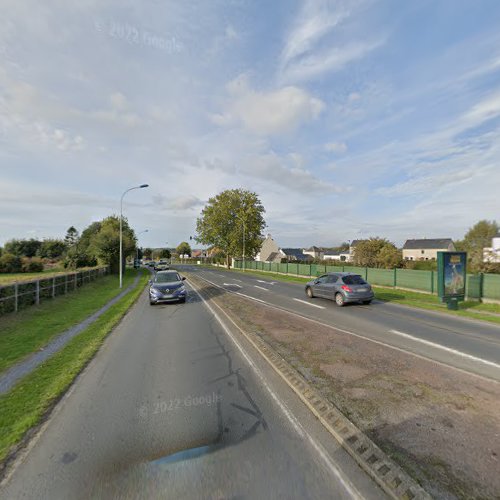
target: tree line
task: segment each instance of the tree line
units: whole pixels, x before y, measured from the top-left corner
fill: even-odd
[[[16,273],[21,272],[35,272],[42,271],[45,265],[59,263],[65,268],[70,269],[100,265],[108,265],[112,273],[117,273],[119,269],[119,228],[120,220],[118,216],[112,215],[100,221],[93,222],[80,233],[74,226],[69,227],[64,238],[39,240],[34,238],[26,239],[13,239],[5,243],[4,247],[0,249],[0,272]],[[130,227],[126,218],[122,218],[123,254],[125,258],[136,250],[136,237],[134,232]]]

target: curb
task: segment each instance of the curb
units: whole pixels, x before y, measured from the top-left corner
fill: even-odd
[[[325,398],[314,388],[283,358],[265,341],[257,335],[244,331],[222,308],[218,303],[213,302],[224,315],[243,335],[266,360],[288,385],[292,389],[342,446],[356,461],[361,467],[391,498],[401,500],[428,500],[432,497],[365,435],[329,401]],[[208,288],[216,288],[208,283]]]

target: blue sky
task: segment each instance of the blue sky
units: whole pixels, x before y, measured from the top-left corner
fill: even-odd
[[[258,192],[266,209],[267,229],[281,246],[335,245],[342,241],[381,235],[399,244],[412,237],[461,237],[477,219],[499,219],[500,195],[500,3],[496,1],[353,1],[147,0],[140,2],[83,0],[79,2],[4,0],[0,25],[0,244],[13,237],[61,237],[71,224],[81,230],[93,221],[119,211],[120,194],[129,187],[146,181],[150,188],[127,194],[123,211],[136,231],[150,230],[139,238],[142,246],[174,245],[194,234],[195,220],[208,198],[227,188],[243,187]]]

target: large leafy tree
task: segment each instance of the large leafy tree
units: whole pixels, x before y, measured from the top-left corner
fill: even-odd
[[[30,258],[36,256],[43,242],[32,238],[30,239],[13,239],[5,243],[5,252],[18,256],[23,257],[28,257]]]
[[[79,238],[79,234],[77,230],[74,226],[70,226],[67,231],[65,236],[64,241],[68,248],[71,248],[77,245]]]
[[[111,273],[117,273],[119,270],[119,244],[120,236],[119,229],[120,221],[119,217],[114,215],[106,218],[99,223],[100,227],[90,238],[89,251],[98,258],[99,262],[110,266]],[[123,246],[123,260],[135,251],[136,245],[136,238],[134,232],[129,226],[127,221],[124,217],[122,224]],[[82,235],[83,238],[85,230]]]
[[[481,220],[471,227],[465,235],[463,240],[456,243],[456,247],[460,250],[468,252],[468,257],[473,270],[481,270],[483,263],[483,249],[486,247],[491,247],[492,239],[494,237],[499,233],[499,224],[495,221]]]
[[[401,262],[401,256],[399,251],[396,246],[384,238],[376,237],[369,238],[371,239],[360,241],[355,247],[353,259],[355,264],[360,266],[375,267],[386,267],[388,268],[400,266]]]
[[[229,268],[231,256],[243,256],[243,230],[245,234],[245,257],[253,257],[259,251],[262,241],[262,233],[266,225],[264,219],[265,210],[256,193],[242,189],[224,190],[215,197],[210,198],[197,221],[197,242],[216,247],[221,250],[226,258],[227,265]]]
[[[38,255],[43,258],[56,259],[62,256],[66,252],[67,247],[64,241],[59,239],[44,239],[42,243],[38,252]]]
[[[182,255],[186,255],[190,256],[191,254],[191,248],[188,242],[181,242],[176,248],[176,252],[179,256]]]

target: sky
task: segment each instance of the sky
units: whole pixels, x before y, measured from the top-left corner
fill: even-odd
[[[225,189],[244,188],[257,192],[266,210],[267,233],[282,247],[333,246],[345,241],[381,235],[400,246],[407,238],[460,237],[479,219],[500,220],[500,3],[496,0],[416,0],[408,3],[397,0],[232,0],[54,1],[1,0],[0,35],[0,245],[12,238],[63,237],[71,224],[81,231],[92,222],[120,212],[120,195],[128,188],[147,182],[150,188],[130,191],[124,198],[123,212],[139,237],[140,246],[173,246],[195,234],[196,220],[208,199]]]

